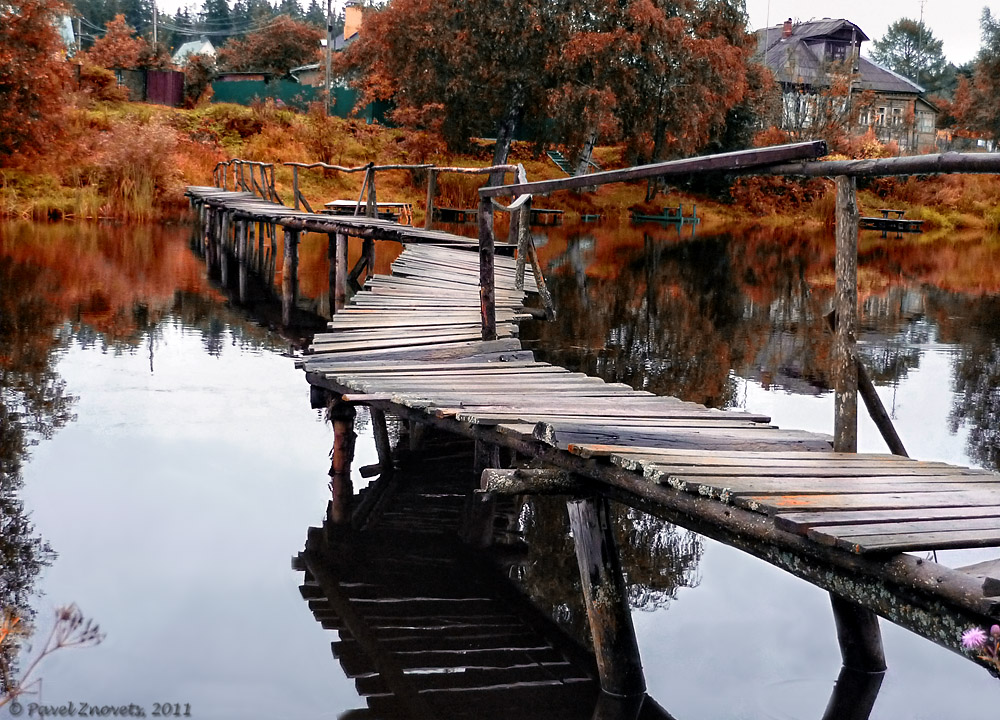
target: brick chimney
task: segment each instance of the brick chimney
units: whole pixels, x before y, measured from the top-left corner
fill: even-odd
[[[347,0],[344,11],[345,15],[344,36],[345,40],[350,38],[360,30],[363,19],[361,2],[358,0]]]
[[[793,23],[791,17],[784,22],[783,27],[783,38],[788,38],[792,36],[793,27]]]

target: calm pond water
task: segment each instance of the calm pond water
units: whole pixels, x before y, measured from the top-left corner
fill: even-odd
[[[338,633],[322,627],[299,592],[302,575],[289,564],[325,515],[332,432],[309,404],[307,385],[287,355],[311,328],[289,339],[268,328],[276,307],[259,291],[246,309],[233,303],[189,247],[190,228],[4,224],[0,226],[0,456],[3,474],[0,603],[35,615],[36,638],[45,637],[55,607],[74,602],[107,633],[99,647],[56,652],[39,668],[40,694],[27,702],[121,704],[183,703],[196,718],[332,718],[367,704],[330,650]],[[779,425],[831,432],[832,398],[826,373],[830,342],[818,317],[832,290],[832,241],[823,233],[808,235],[755,230],[690,238],[653,226],[624,229],[581,225],[555,229],[538,241],[560,315],[556,323],[527,323],[521,333],[541,358],[647,389],[713,405],[769,413]],[[618,511],[630,592],[650,696],[675,718],[821,718],[841,667],[827,594],[740,552],[633,512]],[[997,468],[1000,460],[1000,241],[986,238],[880,240],[875,234],[862,242],[863,348],[880,391],[912,456]],[[967,660],[883,621],[888,670],[872,718],[983,718],[1000,708],[1000,682]],[[571,634],[583,628],[571,548],[560,503],[540,502],[509,508],[513,531],[528,542],[528,550],[504,567]],[[310,298],[323,294],[326,270],[318,237],[303,241],[302,291]],[[362,415],[354,468],[376,462],[373,443]],[[861,450],[884,451],[876,430],[864,419],[860,431]],[[984,559],[983,552],[950,552],[940,558],[953,566]],[[380,247],[379,272],[387,271],[392,249]],[[513,715],[537,709],[502,706]]]

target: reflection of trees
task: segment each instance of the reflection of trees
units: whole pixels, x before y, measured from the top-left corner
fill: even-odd
[[[71,418],[72,397],[65,393],[65,383],[54,370],[55,352],[59,344],[53,332],[60,322],[59,311],[46,302],[43,273],[40,268],[16,263],[0,255],[0,607],[24,618],[32,617],[30,602],[35,580],[42,566],[50,560],[51,549],[34,531],[18,495],[23,482],[22,467],[29,454],[29,447],[43,438],[48,438]]]
[[[601,238],[597,240],[595,272],[582,288],[579,273],[555,273],[551,281],[560,318],[554,325],[526,330],[539,333],[540,351],[547,359],[641,389],[719,407],[735,404],[734,371],[772,384],[782,378],[814,378],[822,386],[827,371],[829,342],[821,323],[806,303],[806,276],[817,255],[812,246],[750,233],[742,237],[716,236],[681,242],[647,234],[641,248],[635,244],[619,247],[612,262],[601,258]],[[566,345],[568,338],[573,347],[568,350],[555,350]]]
[[[517,523],[527,545],[527,554],[512,567],[510,573],[538,605],[580,640],[588,638],[589,628],[583,599],[573,541],[570,536],[564,498],[536,497],[527,500],[519,507]],[[633,608],[647,610],[665,607],[676,597],[679,587],[695,587],[698,582],[697,568],[703,552],[701,539],[693,533],[628,507],[613,504],[612,509],[630,604]]]
[[[957,343],[958,351],[954,365],[954,403],[949,416],[950,429],[954,433],[962,424],[969,428],[967,451],[973,460],[987,468],[1000,469],[1000,369],[1000,296],[971,299],[966,297],[937,292],[931,294],[930,311],[934,313],[940,324],[940,336],[943,341]]]

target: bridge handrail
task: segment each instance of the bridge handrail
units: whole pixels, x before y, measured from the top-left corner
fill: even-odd
[[[226,161],[219,161],[213,170],[213,177],[216,186],[228,190],[228,168],[233,167],[233,189],[245,191],[260,195],[263,199],[276,202],[282,202],[275,189],[274,164],[257,161],[244,160],[239,158],[233,158]],[[250,179],[249,184],[245,178],[244,168],[249,168]],[[255,169],[259,168],[260,181],[258,184]]]

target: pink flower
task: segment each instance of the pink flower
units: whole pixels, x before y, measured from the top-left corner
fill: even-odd
[[[1000,625],[994,625],[990,628],[990,634],[994,639],[1000,639]]]
[[[966,630],[962,635],[961,639],[962,647],[966,650],[974,650],[980,648],[986,643],[987,635],[983,629],[978,627],[974,627]]]

